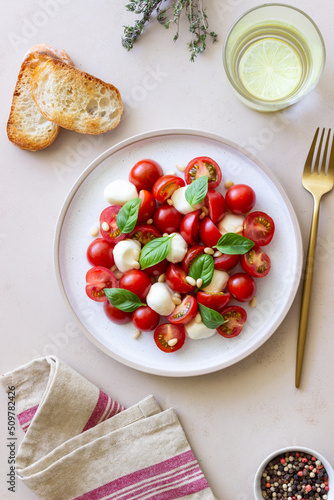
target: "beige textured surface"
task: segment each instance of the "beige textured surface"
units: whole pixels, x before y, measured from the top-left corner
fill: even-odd
[[[333,313],[334,192],[324,197],[320,218],[318,255],[302,384],[298,392],[294,387],[295,354],[300,300],[300,290],[288,315],[278,330],[258,351],[234,366],[216,373],[192,379],[168,379],[137,372],[118,363],[97,350],[75,326],[58,291],[53,269],[52,241],[55,224],[61,205],[75,180],[90,162],[107,148],[135,134],[157,128],[190,127],[217,133],[245,146],[266,162],[284,185],[296,211],[306,248],[312,210],[312,198],[301,186],[302,169],[316,126],[333,126],[334,78],[333,2],[329,0],[287,2],[305,10],[318,24],[327,45],[327,64],[319,85],[308,97],[293,107],[274,115],[260,114],[245,107],[234,95],[223,71],[222,60],[223,40],[233,21],[246,10],[260,3],[254,0],[215,0],[207,3],[210,27],[220,33],[220,40],[214,45],[208,44],[208,52],[193,64],[189,62],[186,44],[188,34],[185,30],[175,44],[172,40],[173,33],[154,24],[129,53],[121,45],[122,25],[133,21],[133,15],[125,12],[123,3],[112,0],[100,0],[93,5],[87,0],[50,0],[46,3],[17,1],[2,7],[1,64],[7,70],[0,82],[2,99],[1,116],[2,187],[0,240],[2,289],[1,310],[1,371],[5,372],[39,355],[55,353],[116,399],[128,407],[149,393],[155,394],[162,408],[174,407],[203,470],[218,500],[253,500],[252,481],[258,464],[275,449],[298,444],[317,449],[334,465],[334,397],[331,388],[334,375],[333,352]],[[24,54],[33,44],[42,42],[66,49],[79,68],[114,84],[120,90],[124,103],[124,117],[116,129],[101,136],[83,136],[64,129],[52,147],[35,154],[19,150],[8,141],[5,129],[18,70]],[[7,500],[15,497],[6,491],[7,451],[7,399],[0,393],[0,497]],[[23,486],[17,489],[15,500],[34,500],[34,496]],[[289,258],[289,241],[285,255]]]

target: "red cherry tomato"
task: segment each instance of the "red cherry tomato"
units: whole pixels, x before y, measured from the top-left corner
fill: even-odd
[[[165,272],[169,264],[169,263],[165,258],[164,260],[152,266],[145,268],[145,273],[149,275],[150,276],[159,276]]]
[[[256,195],[254,190],[250,186],[243,184],[236,184],[229,188],[226,193],[225,197],[226,203],[230,211],[236,214],[244,214],[250,211],[254,206],[256,202]]]
[[[163,175],[163,171],[160,165],[156,161],[148,159],[143,159],[135,164],[130,171],[129,176],[129,181],[134,184],[138,191],[143,190],[152,191],[153,185],[157,179]]]
[[[204,254],[204,251],[205,247],[201,245],[195,245],[189,249],[182,262],[182,267],[186,274],[188,276],[189,268],[194,259],[198,257],[199,255]]]
[[[155,238],[161,237],[161,233],[154,226],[150,224],[138,224],[134,229],[131,234],[127,236],[132,239],[137,240],[143,245],[144,245]]]
[[[244,222],[244,226],[243,231],[244,236],[250,239],[255,242],[258,246],[264,246],[270,243],[273,237],[275,229],[275,225],[273,219],[265,213],[257,211],[258,212],[251,212],[246,218]]]
[[[269,256],[259,247],[255,245],[254,247],[245,254],[241,256],[240,261],[241,266],[246,273],[253,277],[258,278],[265,277],[269,273],[271,266],[271,262]]]
[[[226,204],[223,195],[219,192],[213,189],[209,189],[206,196],[205,200],[205,204],[209,211],[209,216],[213,223],[217,223],[222,219],[225,214],[226,210]]]
[[[200,234],[200,238],[204,244],[208,247],[212,247],[217,244],[217,243],[221,236],[221,233],[209,217],[205,217],[202,221],[200,225],[199,234]]]
[[[198,178],[205,175],[209,177],[209,188],[212,189],[216,187],[220,184],[222,177],[221,170],[219,166],[215,161],[208,157],[197,157],[190,161],[187,166],[185,172],[185,179],[187,184],[189,184]]]
[[[235,337],[239,335],[245,323],[247,318],[247,314],[245,310],[241,307],[237,306],[229,306],[221,313],[225,322],[227,323],[222,324],[221,326],[217,328],[218,333],[222,336],[226,338],[230,338]]]
[[[240,255],[227,254],[223,254],[219,257],[214,258],[214,265],[215,269],[223,271],[228,271],[230,270],[237,265],[240,259]]]
[[[97,266],[90,269],[89,270],[86,275],[86,292],[89,298],[95,301],[99,302],[103,302],[108,300],[104,292],[104,288],[112,288],[117,287],[117,282],[116,278],[112,272],[108,269],[101,266]]]
[[[185,183],[182,178],[175,175],[164,175],[157,180],[154,184],[152,192],[155,198],[158,202],[162,203],[169,199],[176,190],[181,187],[185,187]]]
[[[153,219],[153,223],[156,228],[163,233],[169,233],[178,232],[182,218],[182,214],[175,209],[174,206],[166,205],[162,205],[155,211]]]
[[[165,277],[167,285],[175,292],[182,294],[188,293],[195,288],[188,283],[187,284],[186,279],[187,275],[183,269],[179,265],[175,264],[170,264],[167,269]]]
[[[143,271],[134,269],[126,272],[122,276],[119,281],[119,287],[130,291],[138,296],[143,303],[151,287],[151,280],[147,274]]]
[[[184,327],[181,325],[176,325],[168,323],[160,325],[155,331],[154,334],[154,340],[158,348],[164,352],[168,353],[177,351],[183,346],[185,339],[186,335]],[[177,340],[176,345],[169,345],[167,342]]]
[[[130,312],[125,312],[119,309],[114,306],[107,300],[108,301],[105,301],[103,305],[104,311],[107,317],[113,322],[117,324],[125,324],[130,322],[132,317],[132,313]]]
[[[160,319],[160,315],[148,306],[141,306],[132,313],[132,321],[135,327],[141,331],[150,331],[155,330],[159,323]]]
[[[194,319],[198,311],[197,303],[194,297],[190,295],[186,295],[182,301],[166,319],[171,323],[177,325],[183,325],[189,323],[193,319]]]
[[[114,264],[113,250],[114,246],[109,242],[102,238],[97,238],[92,241],[88,247],[86,255],[89,262],[92,266],[100,266],[108,268],[113,266]]]
[[[111,243],[115,245],[120,241],[124,239],[128,235],[121,233],[117,225],[117,215],[121,207],[116,205],[111,205],[102,211],[100,218],[100,231],[103,238]],[[107,231],[102,228],[102,225],[104,222],[108,224],[109,228]]]
[[[257,287],[255,282],[252,277],[245,273],[237,273],[229,277],[227,284],[227,288],[233,298],[234,298],[240,302],[248,302],[255,296]]]
[[[200,221],[199,217],[203,210],[200,209],[189,213],[184,216],[181,222],[180,227],[180,234],[189,245],[194,245],[198,243],[199,237],[199,229]]]
[[[231,299],[230,293],[218,292],[209,292],[199,291],[197,294],[197,301],[203,305],[207,307],[215,310],[219,312],[226,308]]]
[[[156,206],[156,202],[154,196],[149,191],[145,190],[141,190],[139,193],[139,197],[141,201],[139,208],[138,217],[138,222],[145,222],[153,216]]]

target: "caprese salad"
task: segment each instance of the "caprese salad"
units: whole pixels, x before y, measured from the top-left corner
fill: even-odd
[[[105,187],[104,196],[108,205],[100,215],[100,235],[91,242],[87,250],[87,259],[93,267],[86,273],[86,294],[94,301],[103,302],[103,309],[109,319],[118,324],[124,324],[132,321],[137,333],[152,331],[155,343],[163,351],[168,353],[177,351],[184,345],[185,339],[205,339],[217,333],[228,339],[240,334],[248,315],[240,304],[246,303],[255,306],[258,279],[268,275],[271,265],[270,258],[262,248],[271,242],[275,229],[274,221],[266,212],[252,210],[256,203],[256,195],[252,186],[225,181],[225,197],[222,192],[222,172],[218,164],[210,157],[198,157],[191,160],[186,167],[177,164],[178,170],[184,172],[184,178],[174,172],[165,175],[158,162],[146,158],[138,162],[131,168],[128,180],[115,180]],[[98,229],[91,234],[98,235]]]

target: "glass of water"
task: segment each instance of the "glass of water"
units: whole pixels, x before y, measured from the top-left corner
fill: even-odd
[[[282,109],[300,100],[317,85],[324,67],[326,54],[324,41],[318,28],[311,18],[299,9],[286,5],[273,3],[261,5],[248,11],[235,22],[229,31],[225,41],[223,55],[224,65],[227,76],[238,96],[244,103],[256,110],[268,112]]]

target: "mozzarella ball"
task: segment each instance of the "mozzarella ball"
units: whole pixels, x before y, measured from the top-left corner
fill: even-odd
[[[186,254],[188,250],[188,246],[186,242],[182,236],[178,233],[173,233],[169,236],[173,236],[171,239],[171,247],[169,252],[166,257],[166,258],[169,262],[174,263],[182,262],[182,261]]]
[[[113,250],[113,254],[115,263],[118,269],[123,273],[130,270],[135,269],[139,269],[139,261],[141,246],[140,242],[136,240],[129,239],[125,239],[116,244]]]
[[[213,276],[211,281],[209,285],[202,289],[203,291],[208,292],[220,292],[224,290],[227,284],[227,282],[230,276],[227,272],[214,269]]]
[[[124,180],[116,180],[111,183],[105,188],[104,192],[104,196],[107,202],[115,205],[122,206],[128,201],[135,198],[138,198],[138,193],[136,188],[133,184],[128,181]]]
[[[225,215],[221,221],[219,222],[217,226],[222,235],[226,233],[242,233],[245,216],[241,215],[231,214],[230,213]]]
[[[211,329],[205,326],[203,322],[198,323],[194,318],[193,320],[185,325],[184,326],[185,329],[188,337],[194,340],[208,338],[212,336],[216,333],[216,329]]]
[[[185,186],[178,189],[172,194],[171,199],[175,208],[182,214],[187,214],[200,208],[204,205],[204,201],[201,202],[192,206],[188,203],[185,197],[185,192],[188,186]]]
[[[176,306],[175,305],[172,300],[172,294],[168,286],[164,283],[157,282],[152,285],[150,289],[146,298],[146,302],[149,307],[162,316],[166,316],[172,313]]]

